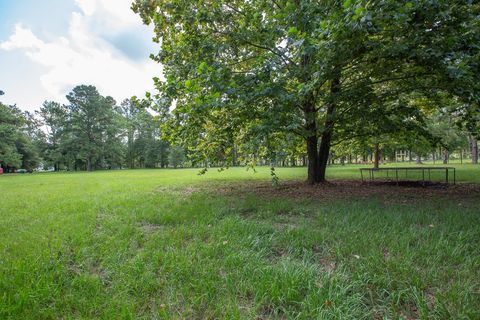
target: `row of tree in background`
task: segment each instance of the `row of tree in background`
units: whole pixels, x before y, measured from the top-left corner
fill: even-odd
[[[40,167],[58,170],[84,170],[128,168],[160,168],[186,166],[228,166],[225,160],[207,163],[191,161],[188,156],[190,151],[180,146],[172,146],[162,134],[162,127],[169,126],[168,115],[156,116],[147,111],[146,106],[140,108],[137,102],[129,99],[125,100],[119,105],[110,97],[103,97],[95,87],[82,85],[75,88],[67,96],[69,104],[65,105],[55,102],[47,101],[36,113],[23,112],[15,106],[7,106],[0,103],[0,133],[3,138],[0,141],[0,164],[7,172],[20,168],[32,170]],[[470,159],[472,163],[478,163],[478,147],[477,138],[462,125],[458,123],[459,117],[445,112],[438,112],[429,117],[423,135],[400,131],[389,135],[379,135],[375,137],[356,137],[333,145],[329,157],[329,164],[362,163],[372,163],[376,165],[382,162],[409,161],[421,162],[427,160],[440,161],[447,164],[452,155],[457,159]],[[278,135],[267,144],[255,144],[255,150],[248,144],[235,144],[230,150],[233,165],[305,166],[309,163],[303,140],[294,134]]]
[[[8,172],[20,168],[31,170],[41,167],[57,170],[87,170],[121,168],[135,168],[178,167],[184,162],[183,148],[172,146],[163,139],[158,119],[147,111],[136,107],[131,100],[125,100],[118,107],[112,98],[102,96],[94,86],[81,85],[74,88],[67,96],[69,104],[63,105],[57,102],[47,101],[36,113],[22,112],[15,106],[0,105],[0,165]]]

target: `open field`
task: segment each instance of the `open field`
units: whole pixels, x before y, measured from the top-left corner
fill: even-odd
[[[109,171],[89,173],[53,173],[0,176],[0,319],[155,319],[159,318],[300,319],[480,319],[480,194],[478,186],[462,184],[445,188],[411,188],[391,186],[364,186],[352,180],[359,179],[358,166],[330,167],[328,173],[329,180],[344,179],[350,180],[310,188],[295,181],[305,179],[306,168],[277,168],[281,184],[278,188],[269,187],[269,168],[258,168],[257,174],[238,167],[220,173],[213,169],[203,176],[197,176],[197,169]],[[457,165],[457,181],[480,184],[480,166]]]

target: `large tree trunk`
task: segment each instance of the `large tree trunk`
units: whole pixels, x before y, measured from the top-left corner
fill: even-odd
[[[318,182],[318,164],[317,141],[317,136],[315,135],[311,135],[313,136],[308,137],[306,142],[307,146],[308,170],[307,168],[308,173],[307,182],[312,185]]]
[[[308,133],[306,140],[308,167],[307,171],[308,173],[307,180],[308,184],[314,184],[319,182],[318,163],[318,153],[317,118],[316,120],[317,114],[313,95],[310,95],[305,102],[303,108],[305,119],[305,128]]]
[[[308,176],[307,180],[309,184],[313,184],[325,181],[325,174],[330,152],[331,142],[334,125],[335,99],[336,94],[340,91],[340,84],[341,68],[335,68],[334,72],[334,76],[331,82],[330,87],[331,101],[327,103],[327,109],[325,121],[325,127],[322,133],[320,145],[317,151],[318,142],[317,113],[314,93],[312,91],[303,103],[303,109],[305,117],[305,128],[307,132],[306,142],[307,144],[308,170]],[[301,65],[306,69],[311,62],[311,58],[310,54],[303,54],[301,61]],[[300,6],[300,1],[296,0],[297,6]],[[310,80],[308,75],[305,81]]]
[[[318,156],[318,163],[319,175],[318,182],[322,182],[326,180],[325,178],[326,174],[326,168],[328,163],[329,153],[331,145],[332,133],[333,129],[328,127],[328,121],[327,119],[325,130],[322,135],[321,140]],[[333,114],[334,107],[329,106],[327,110],[327,116],[328,118],[329,109],[332,109]],[[333,127],[333,120],[331,125]]]
[[[379,169],[380,153],[379,147],[379,143],[375,143],[374,150],[374,169]]]
[[[471,135],[472,136],[469,136],[471,150],[472,156],[472,164],[478,164],[478,158],[479,154],[478,146],[478,140],[475,136]]]
[[[331,142],[333,134],[334,124],[335,126],[334,117],[336,106],[336,104],[334,100],[336,95],[340,90],[340,71],[338,68],[335,72],[335,76],[330,86],[330,90],[332,101],[327,104],[327,109],[325,123],[325,128],[322,135],[321,140],[319,151],[318,163],[319,167],[319,181],[317,182],[322,182],[326,180],[326,169],[331,146]]]

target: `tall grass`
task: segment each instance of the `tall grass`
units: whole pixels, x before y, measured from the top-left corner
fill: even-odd
[[[216,190],[221,185],[233,186],[243,180],[269,181],[268,169],[259,167],[256,174],[235,168],[218,174],[214,169],[204,176],[198,176],[195,169],[114,171],[110,172],[18,175],[0,176],[1,203],[0,208],[0,319],[163,319],[180,318],[279,319],[379,319],[386,318],[461,319],[478,319],[480,293],[480,212],[476,203],[441,200],[386,203],[379,198],[320,201],[311,198],[293,199],[272,195],[270,199],[248,190],[241,193],[226,194]],[[329,169],[330,179],[359,177],[358,166],[334,166]],[[474,166],[458,166],[458,178],[462,181],[480,181],[480,170]],[[282,181],[305,178],[305,168],[281,169],[277,173]]]

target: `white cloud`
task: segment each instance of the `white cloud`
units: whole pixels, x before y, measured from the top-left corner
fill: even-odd
[[[35,36],[31,30],[25,28],[20,24],[16,24],[14,32],[7,41],[0,43],[0,49],[6,50],[10,50],[26,48],[37,48],[41,46],[42,42]]]
[[[93,0],[75,0],[75,2],[86,15],[91,15],[95,12],[96,6],[97,1]]]
[[[127,25],[136,25],[139,21],[139,17],[134,14],[130,7],[133,0],[75,0],[75,3],[78,5],[85,15],[90,16],[97,14],[102,15],[102,18],[105,22],[110,24],[114,27],[119,27]],[[121,20],[121,24],[117,23]]]
[[[133,95],[140,95],[153,87],[152,77],[161,75],[161,66],[146,57],[139,61],[133,60],[105,39],[104,34],[113,35],[132,30],[136,32],[150,32],[141,24],[141,20],[130,9],[130,0],[75,0],[81,12],[72,12],[67,36],[56,38],[52,40],[42,40],[30,29],[20,24],[16,25],[13,34],[5,41],[0,43],[0,50],[20,50],[33,62],[44,67],[45,72],[40,75],[40,82],[46,92],[46,99],[50,99],[65,102],[65,95],[75,86],[81,84],[94,84],[103,95],[112,95],[117,101]]]

